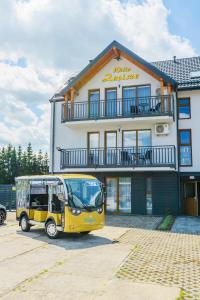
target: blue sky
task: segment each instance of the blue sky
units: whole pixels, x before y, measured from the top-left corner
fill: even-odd
[[[95,0],[25,0],[0,0],[0,103],[1,107],[0,114],[0,147],[10,143],[16,146],[20,144],[25,145],[30,141],[36,151],[40,148],[46,151],[49,147],[50,106],[48,100],[68,79],[79,71],[113,40],[117,40],[148,61],[171,59],[175,54],[178,58],[200,55],[200,42],[198,30],[200,23],[198,14],[200,10],[200,0],[194,0]]]
[[[170,10],[170,14],[168,18],[170,31],[174,34],[179,34],[177,35],[183,36],[190,40],[194,48],[196,48],[198,54],[200,54],[200,40],[199,36],[200,20],[199,16],[200,8],[200,1],[198,0],[164,0],[164,3],[166,7]]]

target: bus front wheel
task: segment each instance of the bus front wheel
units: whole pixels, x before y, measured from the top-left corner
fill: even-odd
[[[25,215],[21,217],[20,223],[22,231],[27,232],[31,231],[30,230],[30,224],[28,223],[28,219]]]
[[[45,226],[45,230],[47,235],[50,239],[54,239],[58,238],[59,234],[59,232],[54,221],[51,220],[47,222]]]

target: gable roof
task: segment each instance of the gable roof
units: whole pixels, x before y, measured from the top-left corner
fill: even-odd
[[[70,80],[68,82],[59,92],[54,95],[55,96],[62,96],[65,94],[81,80],[85,75],[88,72],[96,65],[98,61],[115,48],[126,55],[128,57],[129,57],[140,65],[147,69],[152,73],[156,75],[158,78],[163,79],[166,83],[170,83],[173,85],[177,85],[176,80],[172,78],[167,74],[162,71],[161,68],[159,68],[155,65],[148,62],[118,42],[117,41],[113,41],[94,59],[76,76]]]
[[[200,71],[200,56],[196,57],[186,58],[184,58],[173,60],[169,60],[152,62],[152,65],[156,67],[166,74],[178,82],[178,90],[199,89],[200,89],[200,77],[191,79],[190,74],[191,72]]]

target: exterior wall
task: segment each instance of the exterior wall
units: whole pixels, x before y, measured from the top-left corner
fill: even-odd
[[[122,60],[118,61],[115,59],[113,59],[104,67],[88,82],[78,91],[78,95],[75,96],[75,101],[79,102],[82,101],[88,101],[88,90],[93,89],[100,89],[100,99],[103,100],[105,99],[105,88],[113,87],[117,87],[118,93],[117,97],[122,99],[122,87],[125,86],[141,85],[145,84],[151,84],[151,92],[152,96],[154,96],[157,88],[160,88],[160,82],[130,62],[123,58]],[[132,71],[129,73],[134,73],[139,74],[139,78],[137,79],[117,81],[108,82],[104,82],[102,81],[106,74],[111,73],[112,73],[112,69],[116,67],[126,68],[131,68]],[[116,75],[118,75],[117,72]]]
[[[129,121],[125,119],[106,120],[92,121],[93,122],[84,121],[80,124],[75,124],[61,123],[61,110],[62,102],[55,102],[55,128],[54,137],[55,141],[54,148],[54,172],[60,172],[60,152],[56,151],[56,146],[64,149],[71,148],[87,148],[87,132],[91,132],[100,131],[100,147],[104,147],[104,131],[117,130],[117,146],[122,147],[122,130],[139,129],[151,129],[152,135],[152,146],[171,145],[177,146],[176,130],[177,131],[175,120],[174,122],[171,117],[145,117],[140,119],[129,119]],[[78,91],[78,95],[75,95],[75,102],[88,101],[88,90],[93,89],[100,89],[100,99],[105,100],[105,88],[112,87],[117,87],[118,98],[122,98],[122,86],[145,85],[151,84],[151,94],[152,96],[156,95],[156,89],[160,88],[160,82],[125,59],[118,61],[113,59]],[[137,79],[107,82],[102,81],[107,73],[111,73],[114,67],[131,68],[131,73],[139,74],[139,78]],[[155,133],[155,123],[170,123],[170,133],[166,136],[157,136]],[[51,128],[51,138],[53,133],[52,134],[53,129]],[[51,149],[51,157],[52,155],[53,149]],[[52,164],[52,156],[50,160]],[[53,103],[50,104],[53,108]],[[51,126],[53,122],[51,119]],[[165,88],[165,93],[167,92]]]
[[[190,97],[191,113],[191,119],[187,119],[179,120],[178,123],[179,129],[192,129],[192,166],[190,167],[180,167],[180,172],[200,172],[200,142],[200,119],[199,115],[200,109],[200,90],[194,90],[192,91],[186,91],[178,92],[178,98],[185,97]]]
[[[143,129],[151,129],[152,137],[152,146],[173,145],[177,146],[176,130],[176,122],[170,122],[170,133],[166,136],[159,136],[155,134],[155,128],[156,120],[149,118],[142,122],[140,121],[136,123],[133,119],[130,123],[122,122],[120,119],[117,123],[112,122],[111,124],[94,122],[92,125],[88,124],[77,126],[72,127],[61,123],[61,108],[62,102],[57,102],[55,105],[55,133],[54,137],[55,139],[54,162],[54,171],[60,172],[60,152],[56,150],[56,146],[64,149],[71,148],[87,148],[87,132],[100,132],[100,147],[104,147],[104,132],[107,131],[117,130],[117,146],[120,147],[122,146],[122,130]],[[51,105],[53,106],[53,102]]]

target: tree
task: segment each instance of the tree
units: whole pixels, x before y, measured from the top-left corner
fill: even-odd
[[[20,145],[17,150],[10,144],[6,147],[0,148],[0,184],[14,183],[15,177],[19,176],[28,175],[33,175],[48,174],[49,170],[48,161],[48,155],[46,152],[43,156],[41,149],[38,154],[34,153],[33,152],[31,143],[29,143],[25,151],[23,151]]]

